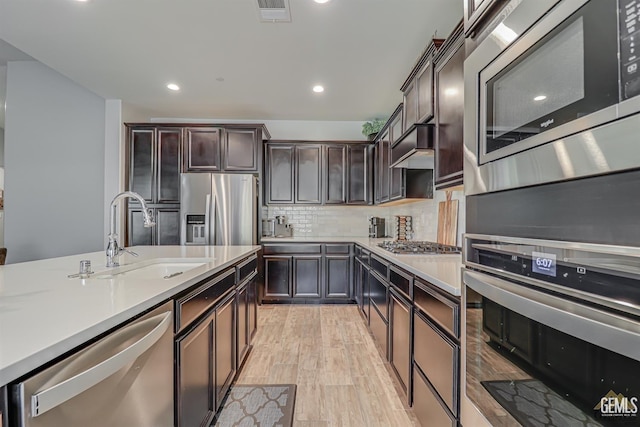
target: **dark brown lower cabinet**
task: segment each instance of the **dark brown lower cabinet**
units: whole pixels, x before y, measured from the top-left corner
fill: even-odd
[[[445,426],[457,427],[456,419],[447,411],[437,396],[435,392],[417,365],[414,364],[413,375],[413,386],[414,390],[413,397],[413,411],[422,426],[447,427]]]
[[[264,256],[264,277],[265,285],[264,294],[265,298],[291,297],[291,272],[292,256]]]
[[[371,301],[370,306],[370,311],[369,326],[375,338],[376,342],[381,350],[386,360],[388,360],[388,322],[380,312],[376,304]]]
[[[325,258],[325,272],[326,275],[325,298],[350,298],[351,294],[350,290],[351,284],[351,257],[348,255],[344,256],[334,255],[327,255]]]
[[[283,244],[275,243],[263,245],[264,254],[264,290],[261,294],[262,301],[295,302],[305,303],[310,302],[329,302],[346,303],[352,301],[353,261],[353,244],[312,243],[298,244]]]
[[[318,255],[313,255],[309,256],[293,256],[293,297],[310,297],[321,298],[322,267],[322,256]]]
[[[216,408],[219,407],[231,384],[236,372],[236,343],[235,338],[236,332],[235,303],[235,292],[222,301],[216,310],[215,333],[215,378]]]
[[[404,393],[408,401],[410,396],[411,356],[411,334],[412,306],[400,294],[391,289],[390,294],[389,318],[390,362],[392,367],[399,379]]]
[[[414,361],[428,379],[437,395],[455,418],[458,414],[459,402],[459,358],[460,352],[459,345],[444,334],[429,320],[421,312],[414,312]]]
[[[249,319],[249,288],[248,283],[244,283],[237,289],[237,329],[236,338],[237,342],[236,361],[236,366],[239,368],[242,364],[248,352],[250,344]]]
[[[215,367],[213,362],[215,342],[214,336],[215,330],[215,313],[213,310],[209,315],[198,323],[194,329],[176,341],[177,387],[176,418],[178,427],[208,426],[211,422],[215,413],[214,379],[215,375]]]

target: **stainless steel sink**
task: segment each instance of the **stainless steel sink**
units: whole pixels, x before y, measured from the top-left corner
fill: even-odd
[[[126,279],[149,280],[164,280],[173,278],[194,269],[202,266],[215,259],[195,259],[186,261],[182,259],[175,260],[139,263],[121,267],[117,269],[103,271],[97,273],[90,278],[99,279]]]

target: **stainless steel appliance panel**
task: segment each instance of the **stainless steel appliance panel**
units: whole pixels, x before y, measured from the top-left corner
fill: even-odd
[[[181,226],[180,241],[182,245],[189,244],[202,244],[207,245],[212,244],[209,239],[210,221],[210,203],[212,191],[211,174],[205,173],[183,173],[180,177],[181,184],[180,199],[180,212]]]
[[[470,55],[465,62],[465,93],[478,94],[465,99],[464,139],[465,143],[465,193],[469,195],[491,192],[626,170],[639,167],[640,149],[629,138],[639,126],[640,98],[624,88],[619,101],[588,114],[579,114],[571,120],[541,120],[545,125],[543,131],[489,153],[486,146],[487,114],[496,112],[487,110],[487,82],[511,65],[530,54],[540,40],[562,26],[564,21],[575,13],[582,13],[581,7],[602,6],[605,2],[579,0],[526,2],[518,0],[512,0],[500,15],[501,20]],[[595,69],[601,62],[592,59],[581,66],[586,78],[597,79],[598,73]],[[598,101],[600,87],[592,82],[584,87],[595,92],[594,96],[588,94],[580,102],[592,103],[594,109]],[[615,39],[607,53],[615,73],[619,52],[614,52]],[[625,34],[620,27],[619,32],[621,56],[625,55]],[[595,43],[585,46],[585,54],[597,55],[598,49]],[[608,38],[612,39],[616,30],[615,22],[607,27]],[[598,39],[598,24],[591,26],[591,40]],[[615,12],[617,2],[606,2],[607,7]],[[552,73],[546,80],[554,82],[559,81]],[[625,84],[625,74],[622,70],[621,84]],[[566,108],[573,109],[575,104],[569,104]],[[613,75],[611,82],[620,80]],[[620,2],[622,7],[629,2]]]
[[[236,174],[212,174],[211,227],[209,238],[213,245],[255,245],[257,241],[257,184],[254,175]]]
[[[257,181],[253,175],[241,174],[183,173],[181,177],[181,205],[180,209],[181,227],[181,244],[186,245],[192,244],[217,245],[254,245],[257,241]]]
[[[173,377],[173,302],[170,302],[111,333],[97,342],[11,388],[19,427],[117,426],[166,427],[174,426]]]

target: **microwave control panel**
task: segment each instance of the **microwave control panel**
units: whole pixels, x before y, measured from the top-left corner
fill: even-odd
[[[636,0],[620,0],[619,7],[619,25],[620,57],[621,89],[621,100],[628,99],[640,94],[640,1]]]

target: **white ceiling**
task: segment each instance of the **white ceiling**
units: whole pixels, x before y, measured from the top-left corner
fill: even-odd
[[[93,0],[83,3],[72,0],[1,0],[0,5],[0,38],[85,87],[106,98],[121,99],[137,108],[148,110],[153,117],[285,120],[364,120],[388,116],[402,99],[398,90],[433,33],[445,38],[462,16],[462,0],[333,0],[323,5],[310,0],[290,0],[292,23],[260,23],[255,0]],[[327,88],[323,94],[314,95],[310,88],[319,82]],[[169,82],[176,82],[183,88],[178,92],[170,92],[164,86]]]

